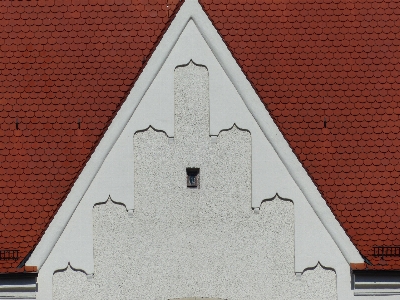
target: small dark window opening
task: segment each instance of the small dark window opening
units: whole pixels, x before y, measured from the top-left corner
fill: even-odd
[[[190,188],[199,188],[200,179],[199,176],[200,169],[198,168],[188,168],[186,169],[187,177],[187,187]]]

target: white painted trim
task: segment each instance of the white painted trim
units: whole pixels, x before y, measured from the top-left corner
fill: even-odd
[[[377,296],[393,296],[400,295],[400,290],[392,289],[387,289],[383,290],[369,290],[355,291],[354,294],[356,296],[372,296],[376,297]]]
[[[25,295],[22,293],[14,293],[14,291],[12,295],[7,293],[8,294],[0,294],[0,299],[8,299],[21,300],[36,299],[36,298],[35,294],[29,295]]]
[[[186,0],[182,6],[148,62],[145,68],[132,89],[129,96],[121,108],[75,183],[69,194],[43,236],[27,263],[41,268],[72,216],[76,208],[88,189],[107,156],[133,114],[142,98],[155,78],[188,22],[192,19],[238,92],[265,135],[319,218],[338,246],[347,261],[353,263],[363,262],[362,258],[330,210],[325,201],[295,155],[265,108],[260,99],[234,59],[224,42],[199,4],[196,0]]]

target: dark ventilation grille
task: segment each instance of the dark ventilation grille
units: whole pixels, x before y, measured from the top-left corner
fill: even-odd
[[[199,177],[199,173],[200,169],[198,168],[188,168],[186,169],[187,175],[187,187],[190,188],[199,188],[199,184],[200,182]]]
[[[388,246],[384,247],[380,246],[382,247],[374,247],[374,256],[381,257],[400,257],[400,246]]]
[[[17,250],[0,250],[0,260],[14,260],[14,261],[18,260],[19,256],[19,251]]]

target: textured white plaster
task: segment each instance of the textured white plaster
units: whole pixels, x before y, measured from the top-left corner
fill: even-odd
[[[94,237],[95,272],[93,280],[87,280],[84,273],[69,269],[64,272],[55,272],[54,277],[53,299],[167,299],[183,297],[214,297],[228,299],[336,299],[336,279],[335,272],[318,267],[314,270],[305,271],[298,281],[294,273],[293,247],[294,243],[293,206],[291,202],[277,199],[263,204],[259,215],[253,215],[244,201],[250,198],[238,199],[223,211],[219,210],[226,199],[219,195],[211,199],[182,193],[167,192],[164,196],[147,190],[144,194],[153,194],[153,200],[143,199],[143,203],[134,213],[134,218],[129,218],[124,207],[110,201],[94,208]],[[157,183],[161,183],[166,177],[149,176]],[[188,201],[197,203],[188,206]],[[154,147],[151,152],[158,154]]]
[[[283,197],[292,199],[295,203],[296,239],[296,271],[300,271],[321,261],[325,265],[332,267],[338,272],[339,264],[343,271],[344,277],[342,290],[349,290],[349,272],[348,264],[342,260],[342,253],[348,262],[362,262],[361,257],[344,232],[289,147],[219,35],[196,0],[187,0],[181,8],[122,107],[115,118],[44,235],[27,263],[31,265],[36,265],[41,269],[47,259],[46,267],[39,273],[39,296],[49,300],[49,277],[55,269],[64,268],[68,262],[89,273],[93,273],[92,240],[91,218],[87,218],[94,201],[104,201],[110,194],[114,200],[125,204],[130,211],[134,208],[133,173],[133,153],[132,136],[137,130],[146,128],[151,125],[164,131],[172,138],[173,132],[173,70],[176,65],[187,63],[190,59],[208,66],[210,73],[210,91],[211,109],[210,113],[211,133],[216,134],[222,129],[230,128],[235,123],[241,128],[247,128],[252,133],[253,187],[252,195],[253,207],[259,206],[262,199],[269,198],[277,193]],[[331,235],[340,249],[331,241]],[[311,227],[314,234],[308,233]]]
[[[53,282],[53,299],[73,299],[72,295],[79,295],[79,299],[168,299],[184,297],[213,297],[227,299],[336,299],[336,275],[334,271],[318,268],[305,272],[299,281],[294,272],[294,208],[292,202],[278,199],[264,202],[258,215],[251,211],[251,134],[236,127],[218,134],[218,143],[212,143],[209,134],[208,70],[190,63],[187,67],[177,68],[175,72],[175,139],[172,145],[166,135],[151,128],[136,134],[134,138],[135,190],[135,207],[133,217],[129,217],[124,206],[116,204],[111,201],[94,207],[94,247],[95,269],[94,279],[88,281],[83,273],[70,270],[55,272]],[[191,189],[186,186],[186,167],[200,167],[201,185],[199,189]]]

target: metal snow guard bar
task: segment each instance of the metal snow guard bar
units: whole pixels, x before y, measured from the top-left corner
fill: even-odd
[[[377,257],[379,256],[384,257],[400,257],[400,246],[375,246],[374,249],[374,253],[373,255]]]
[[[14,260],[14,261],[18,260],[19,256],[19,250],[0,250],[0,261],[3,260]]]

